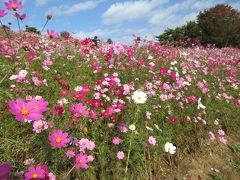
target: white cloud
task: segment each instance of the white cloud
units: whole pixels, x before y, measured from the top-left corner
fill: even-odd
[[[236,9],[240,10],[240,2],[236,2],[234,3],[230,3],[231,6]]]
[[[110,38],[114,41],[120,42],[127,43],[131,44],[133,41],[133,35],[139,36],[143,38],[148,37],[146,38],[154,40],[154,35],[158,35],[159,33],[159,28],[150,28],[134,29],[120,28],[115,28],[113,29],[97,29],[92,31],[86,32],[88,31],[81,31],[74,34],[74,37],[82,39],[89,37],[92,38],[95,36],[98,36],[101,40],[105,41],[109,38]]]
[[[140,0],[136,1],[128,1],[121,3],[115,3],[110,6],[107,10],[107,11],[103,13],[102,18],[104,24],[117,24],[121,23],[125,21],[131,21],[139,19],[147,15],[154,9],[160,5],[169,1],[170,0]]]
[[[36,5],[38,6],[42,6],[54,0],[36,0]]]
[[[225,1],[223,0],[207,0],[209,1],[203,0],[196,1],[194,0],[186,0],[181,3],[178,3],[168,7],[169,8],[163,9],[159,9],[153,12],[152,15],[149,20],[149,23],[156,26],[160,26],[165,28],[169,27],[172,28],[183,24],[187,22],[185,21],[195,20],[200,10],[205,10],[203,9],[209,8],[219,3],[221,3]]]
[[[105,0],[94,0],[96,1],[91,0],[89,1],[81,2],[76,4],[68,5],[64,5],[53,7],[48,11],[52,13],[52,14],[56,16],[63,15],[67,15],[75,13],[82,11],[89,10],[89,9],[93,9],[99,5],[100,3],[104,1]]]

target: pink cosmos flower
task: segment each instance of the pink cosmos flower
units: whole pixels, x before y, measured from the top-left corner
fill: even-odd
[[[52,110],[53,115],[58,116],[60,116],[65,112],[62,106],[55,106]]]
[[[44,130],[48,128],[48,125],[46,121],[38,120],[39,121],[34,121],[33,126],[33,131],[37,133],[40,133]]]
[[[44,179],[45,177],[45,172],[42,168],[42,167],[38,165],[36,168],[32,167],[29,168],[27,173],[24,174],[25,180],[40,179]]]
[[[123,160],[125,156],[123,151],[119,151],[117,154],[117,158],[120,160]]]
[[[15,17],[20,19],[21,21],[27,18],[26,14],[25,13],[21,15],[17,13],[14,14]]]
[[[127,132],[127,129],[125,123],[121,123],[120,122],[119,127],[120,132],[124,132],[123,133]]]
[[[220,137],[219,139],[221,140],[219,141],[226,145],[227,143],[227,139],[224,137]]]
[[[162,89],[165,90],[169,90],[170,88],[170,86],[166,83],[165,82],[162,86]]]
[[[53,30],[47,30],[47,32],[50,38],[57,39],[60,37],[58,33]]]
[[[66,144],[70,142],[70,139],[68,137],[68,133],[65,132],[64,134],[63,131],[59,129],[60,130],[55,131],[54,129],[51,134],[48,138],[50,142],[50,144],[54,147],[58,148],[65,147],[68,145]]]
[[[91,155],[89,155],[88,158],[88,162],[92,162],[94,159],[95,158]]]
[[[95,110],[91,110],[90,113],[90,118],[94,120],[97,119],[98,115],[98,112]]]
[[[67,158],[70,159],[74,157],[75,156],[75,152],[72,150],[68,150],[66,153]]]
[[[1,18],[7,15],[7,14],[4,10],[0,9],[0,18]]]
[[[187,99],[190,103],[194,103],[198,102],[198,99],[194,96],[188,96]]]
[[[35,57],[36,57],[34,53],[31,53],[27,55],[27,59],[31,61],[35,59]]]
[[[87,145],[87,149],[91,151],[95,148],[95,143],[93,141],[89,141],[89,143]]]
[[[76,168],[76,169],[80,169],[80,168],[84,169],[88,169],[89,167],[87,163],[88,163],[88,156],[85,154],[81,152],[81,153],[76,156],[76,166],[75,164]]]
[[[121,143],[121,139],[118,137],[113,137],[112,142],[114,145],[119,145]]]
[[[44,112],[48,110],[48,101],[44,101],[44,99],[40,98],[42,99],[36,100],[37,99],[33,99],[28,103],[32,106],[33,106],[34,109],[40,112]]]
[[[152,136],[151,135],[148,139],[149,144],[153,145],[154,147],[156,144],[156,139]]]
[[[83,116],[84,117],[88,116],[89,112],[88,114],[87,107],[85,106],[81,103],[75,104],[77,103],[73,104],[70,106],[70,110],[72,114],[73,114],[77,117]]]
[[[44,116],[40,113],[42,113],[44,109],[43,108],[41,112],[38,108],[35,108],[31,102],[25,103],[23,99],[18,99],[14,100],[10,100],[8,103],[9,111],[15,116],[17,120],[23,122],[25,120],[39,120]]]
[[[18,3],[18,0],[9,0],[9,1],[4,3],[7,9],[13,11],[17,11],[21,9],[22,9],[22,3],[20,0]]]
[[[215,135],[211,132],[209,132],[209,137],[211,140],[215,140],[216,139]]]
[[[79,142],[79,143],[81,150],[85,150],[87,148],[89,141],[87,138],[81,138]]]
[[[147,119],[151,119],[151,117],[152,113],[148,111],[146,111],[146,117]]]
[[[219,128],[218,133],[220,136],[224,136],[225,134],[225,133],[221,128],[220,130]]]
[[[24,165],[27,166],[31,165],[31,164],[35,163],[35,161],[32,157],[31,159],[28,159],[24,161]]]
[[[80,147],[80,151],[81,151],[83,152],[87,149],[92,151],[95,147],[95,143],[94,142],[89,140],[86,138],[81,138],[79,142],[78,143]]]

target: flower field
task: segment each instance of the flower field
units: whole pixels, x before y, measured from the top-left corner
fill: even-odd
[[[91,39],[78,39],[70,37],[63,38],[53,30],[47,30],[48,34],[40,35],[24,32],[14,32],[10,30],[1,28],[0,34],[0,164],[7,162],[12,165],[10,176],[14,179],[165,179],[226,179],[237,180],[240,175],[240,145],[239,141],[240,123],[240,49],[234,48],[224,48],[220,49],[209,46],[205,47],[198,45],[188,48],[165,46],[155,42],[135,39],[131,45],[123,44],[115,42],[111,44],[101,42],[97,47]],[[2,169],[0,175],[8,172]],[[22,8],[19,4],[16,8]]]

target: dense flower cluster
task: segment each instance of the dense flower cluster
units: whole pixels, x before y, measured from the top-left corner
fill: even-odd
[[[34,140],[31,150],[35,153],[40,152],[35,159],[23,156],[17,158],[29,158],[22,161],[25,167],[24,171],[21,175],[28,179],[55,179],[54,168],[58,167],[57,175],[84,172],[88,169],[100,173],[99,169],[104,169],[104,164],[116,165],[127,170],[133,166],[135,162],[142,161],[141,167],[147,160],[152,161],[151,153],[155,155],[166,154],[171,164],[173,157],[181,153],[182,144],[179,143],[179,133],[189,133],[183,139],[191,138],[192,133],[198,137],[198,129],[209,142],[224,145],[229,144],[228,133],[222,119],[227,119],[224,113],[235,119],[240,107],[239,89],[240,83],[239,77],[240,57],[240,49],[225,48],[221,49],[198,46],[189,49],[164,46],[151,41],[137,42],[132,45],[118,43],[108,44],[103,42],[96,48],[90,37],[82,40],[68,36],[68,38],[61,38],[55,30],[47,30],[47,35],[40,35],[25,33],[23,39],[18,32],[12,32],[15,36],[11,40],[11,44],[6,40],[6,36],[0,32],[0,53],[4,61],[14,63],[15,69],[7,78],[8,82],[6,103],[9,111],[4,113],[13,115],[23,132]],[[4,3],[7,9],[14,12],[14,16],[23,21],[27,15],[15,12],[23,8],[21,0],[10,0]],[[0,19],[7,15],[6,11],[0,9]],[[226,110],[223,106],[229,106],[231,110]],[[49,15],[46,20],[50,20],[53,16]],[[14,122],[13,118],[8,120]],[[71,165],[74,169],[69,169]]]

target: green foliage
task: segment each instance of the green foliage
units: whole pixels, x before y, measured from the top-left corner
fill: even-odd
[[[214,44],[218,47],[235,46],[240,46],[239,42],[240,34],[240,13],[237,9],[233,9],[230,5],[219,4],[214,7],[199,13],[197,20],[198,24],[202,31],[202,42],[205,43],[210,43]]]
[[[205,45],[209,43],[214,44],[218,47],[225,47],[229,46],[236,47],[240,47],[240,13],[237,9],[233,9],[230,5],[219,4],[212,8],[204,10],[204,11],[199,13],[197,17],[197,22],[193,21],[188,22],[184,25],[180,27],[176,27],[174,30],[169,28],[164,31],[164,33],[156,37],[160,43],[175,45],[191,45],[191,43],[195,41],[192,40],[198,40]],[[186,39],[188,41],[186,44]],[[181,42],[184,41],[184,43]]]
[[[169,28],[164,31],[164,33],[156,37],[160,42],[165,44],[165,43],[173,45],[182,45],[182,40],[186,40],[187,42],[188,43],[184,42],[187,46],[192,44],[193,40],[201,38],[200,37],[200,30],[198,25],[193,21],[188,21],[187,24],[180,27],[174,28],[176,29],[171,29]]]
[[[40,34],[41,34],[40,31],[38,31],[36,27],[34,27],[26,26],[25,32],[33,33]]]

